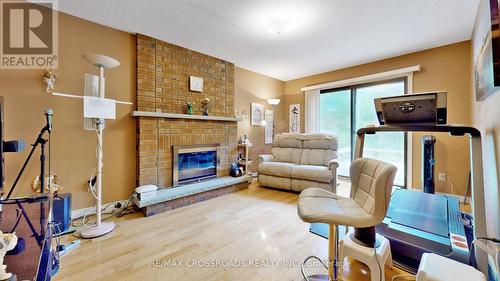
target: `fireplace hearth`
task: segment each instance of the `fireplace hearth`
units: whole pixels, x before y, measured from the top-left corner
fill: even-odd
[[[217,177],[217,148],[220,144],[210,144],[206,145],[193,145],[173,146],[173,185],[175,186],[211,178]]]

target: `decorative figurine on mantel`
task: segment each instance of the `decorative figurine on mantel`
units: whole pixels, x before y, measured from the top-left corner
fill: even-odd
[[[191,102],[187,102],[187,113],[188,115],[192,115],[193,113],[193,103]]]
[[[46,92],[49,93],[54,89],[54,85],[56,80],[56,75],[54,70],[52,69],[47,69],[43,77],[43,81],[47,84],[46,88]]]
[[[203,115],[206,116],[210,115],[208,113],[210,105],[210,101],[211,102],[209,98],[204,98],[202,102]]]
[[[7,273],[6,270],[6,265],[3,264],[4,260],[4,257],[7,252],[15,248],[16,245],[18,240],[17,236],[13,233],[2,233],[0,230],[0,280],[15,280],[15,275],[14,277],[12,273]]]

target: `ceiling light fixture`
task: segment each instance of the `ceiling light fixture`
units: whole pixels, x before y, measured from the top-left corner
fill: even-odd
[[[271,99],[267,99],[267,103],[270,105],[275,106],[279,104],[280,103],[280,99],[273,98]]]
[[[291,21],[283,19],[277,19],[272,21],[268,24],[266,28],[267,32],[273,35],[278,36],[285,34],[289,32],[293,29],[293,25]]]

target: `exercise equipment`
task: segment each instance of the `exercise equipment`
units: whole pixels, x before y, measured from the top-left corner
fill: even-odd
[[[425,252],[441,254],[462,262],[467,262],[468,250],[465,228],[459,208],[459,201],[454,197],[424,193],[408,190],[397,190],[392,196],[389,208],[388,215],[381,224],[377,226],[377,231],[391,241],[394,259],[413,270],[414,272],[420,261],[421,255]],[[357,133],[355,157],[362,157],[365,134],[372,134],[384,132],[447,132],[454,136],[461,136],[468,135],[470,142],[470,162],[472,177],[472,185],[473,215],[474,219],[473,230],[474,236],[485,236],[486,232],[484,202],[482,166],[481,135],[477,129],[469,127],[444,125],[434,126],[385,126],[361,128]],[[475,252],[481,271],[486,268],[485,256]]]
[[[400,189],[394,191],[386,218],[376,227],[377,232],[387,237],[391,242],[394,259],[403,267],[409,271],[414,272],[418,266],[422,255],[428,252],[438,254],[468,264],[469,251],[465,226],[462,221],[462,215],[459,209],[459,202],[458,198],[431,194],[412,190]]]
[[[443,91],[435,91],[437,92],[418,93],[409,95],[405,95],[381,98],[377,98],[374,100],[376,112],[380,125],[398,125],[402,126],[407,125],[415,126],[430,125],[442,125],[447,123],[447,93]]]
[[[457,260],[463,261],[468,249],[465,228],[459,208],[459,202],[455,198],[416,192],[408,190],[401,190],[394,193],[390,203],[388,215],[381,224],[377,226],[377,231],[391,241],[394,259],[410,267],[414,267],[409,260],[413,259],[420,263],[421,253],[428,252],[445,255]],[[446,96],[438,93],[432,94],[419,94],[375,99],[375,105],[380,123],[385,125],[358,129],[355,151],[355,159],[363,156],[364,141],[367,134],[374,134],[386,132],[443,132],[448,133],[452,136],[468,136],[470,148],[471,185],[472,203],[472,215],[474,219],[472,227],[474,237],[486,237],[481,137],[481,133],[476,128],[465,126],[441,125],[446,118]],[[483,273],[487,272],[487,253],[475,249],[474,254],[478,267]]]

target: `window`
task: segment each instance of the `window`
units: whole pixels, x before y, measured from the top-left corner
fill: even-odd
[[[384,97],[400,95],[406,93],[406,79],[400,79],[372,84],[358,85],[344,88],[336,89],[321,90],[319,101],[319,131],[336,135],[339,140],[338,160],[339,164],[338,175],[349,177],[349,167],[354,155],[353,156],[356,137],[356,132],[359,128],[371,125],[378,125],[378,121],[376,115],[374,105],[374,99],[378,97]],[[401,186],[406,186],[406,133],[394,132],[392,133],[382,133],[374,135],[367,135],[365,139],[364,156],[388,162],[398,167],[395,184]]]

